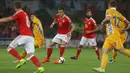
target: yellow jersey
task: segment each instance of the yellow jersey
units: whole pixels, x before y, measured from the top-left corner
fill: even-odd
[[[120,22],[117,29],[120,33],[120,38],[122,43],[125,43],[127,36],[127,32],[125,31],[126,32],[121,32],[121,30],[125,27],[125,23],[121,21]]]
[[[121,21],[125,20],[125,17],[120,13],[115,9],[117,8],[110,8],[106,10],[106,16],[110,16],[110,24],[109,22],[106,26],[106,32],[107,36],[111,36],[109,35],[114,36],[120,37],[120,32],[118,30],[119,25]]]
[[[43,37],[44,35],[42,25],[39,19],[35,17],[34,17],[32,21],[33,22],[32,25],[33,29],[31,30],[33,30],[34,38]]]

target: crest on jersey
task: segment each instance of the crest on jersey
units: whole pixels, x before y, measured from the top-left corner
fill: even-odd
[[[65,21],[63,18],[62,22],[64,23]]]

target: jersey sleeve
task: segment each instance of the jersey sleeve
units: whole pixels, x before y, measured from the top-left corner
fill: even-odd
[[[38,22],[38,19],[34,18],[33,21],[34,24],[38,24],[39,20]]]
[[[67,16],[68,23],[71,24],[72,24],[72,23],[71,19]]]
[[[106,16],[111,16],[109,8],[108,10],[107,8],[105,16],[108,17]]]
[[[122,14],[119,14],[120,20],[123,21],[126,19]]]
[[[18,18],[18,13],[16,13],[11,17],[15,20],[19,19]]]
[[[92,21],[94,30],[95,29],[97,25],[96,26],[96,22],[93,18]]]

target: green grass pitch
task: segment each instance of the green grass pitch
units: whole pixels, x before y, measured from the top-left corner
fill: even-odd
[[[69,49],[66,49],[64,56],[66,61],[65,62],[64,64],[55,64],[54,65],[53,60],[58,58],[59,53],[59,49],[55,49],[54,48],[53,53],[51,57],[51,62],[43,64],[42,62],[42,66],[45,68],[45,72],[43,73],[97,73],[93,71],[92,68],[98,67],[100,66],[100,62],[97,58],[95,53],[93,49],[83,49],[80,55],[78,60],[71,60],[70,57],[71,56],[75,55],[76,49],[72,48],[67,48]],[[7,53],[6,47],[1,47],[0,50],[0,73],[32,73],[37,70],[35,66],[31,63],[33,62],[28,62],[21,68],[19,70],[15,69],[16,64],[13,63],[14,59],[15,61],[16,59]],[[121,54],[119,54],[115,63],[111,64],[108,64],[106,70],[106,72],[104,73],[130,73],[130,58],[127,57]],[[40,59],[40,61],[45,58],[46,54],[46,49],[40,48],[42,49],[36,49],[35,55]],[[21,48],[17,49],[19,52],[20,53],[21,53],[23,49],[19,49]],[[112,54],[111,52],[109,55],[109,60]]]

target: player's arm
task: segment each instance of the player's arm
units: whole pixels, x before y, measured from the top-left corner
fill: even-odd
[[[10,17],[1,18],[0,21],[1,22],[8,22],[13,20],[13,19],[10,15]]]
[[[86,31],[87,34],[95,32],[99,30],[99,27],[97,27],[96,22],[94,25],[95,29],[90,31]]]
[[[109,23],[111,18],[110,12],[111,11],[107,9],[106,11],[105,18],[101,23],[100,27],[101,26],[105,25],[103,24],[108,24]]]
[[[75,30],[75,26],[72,22],[70,25],[71,30],[70,28],[70,33],[71,33]]]
[[[101,25],[108,24],[110,21],[111,16],[110,18],[110,16],[106,16],[105,18],[101,23]]]
[[[125,23],[125,27],[121,30],[123,31],[127,31],[126,30],[130,29],[130,23],[121,13],[120,15],[120,20],[124,22]]]
[[[50,28],[53,28],[57,22],[55,18],[54,20],[50,26]]]
[[[79,30],[84,30],[84,28],[78,27],[74,27]]]

